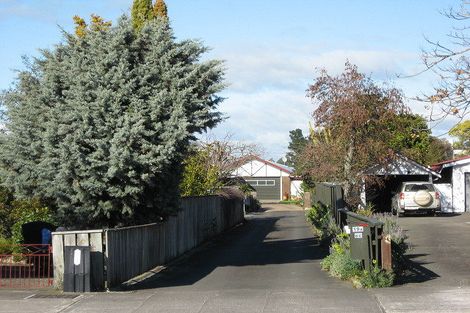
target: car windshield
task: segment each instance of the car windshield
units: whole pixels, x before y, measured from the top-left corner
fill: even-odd
[[[422,190],[429,191],[435,191],[434,186],[431,184],[407,184],[405,187],[405,191],[408,192],[414,192]]]

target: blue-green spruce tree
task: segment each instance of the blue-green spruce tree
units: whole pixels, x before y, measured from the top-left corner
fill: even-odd
[[[1,160],[2,181],[19,195],[26,197],[36,196],[53,201],[63,224],[78,227],[114,226],[153,221],[177,209],[182,162],[189,143],[195,135],[217,124],[221,119],[216,107],[223,99],[217,95],[223,88],[223,64],[217,60],[201,61],[201,56],[208,50],[200,42],[190,40],[177,42],[165,23],[150,21],[137,33],[133,30],[132,23],[127,17],[122,17],[116,26],[104,29],[90,27],[81,38],[65,32],[63,42],[51,50],[41,52],[43,56],[30,63],[29,69],[20,73],[15,87],[3,94],[2,103],[6,109],[6,130],[1,138]]]

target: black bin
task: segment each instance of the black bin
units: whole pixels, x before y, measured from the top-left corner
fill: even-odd
[[[76,246],[65,246],[64,265],[64,279],[63,292],[90,292],[90,247]]]

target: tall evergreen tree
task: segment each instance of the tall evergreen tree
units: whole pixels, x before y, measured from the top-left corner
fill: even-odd
[[[302,129],[296,129],[289,132],[290,141],[288,147],[289,150],[286,155],[286,159],[285,164],[294,168],[297,172],[298,168],[298,159],[308,142],[307,138],[303,134]]]
[[[153,18],[152,5],[152,0],[134,0],[133,3],[131,14],[133,28],[138,31],[140,31],[142,27],[143,27],[145,23]]]
[[[195,41],[176,42],[170,29],[161,23],[151,22],[137,35],[129,18],[122,17],[116,26],[104,29],[90,27],[82,38],[66,33],[64,42],[52,50],[43,52],[42,57],[32,62],[30,68],[19,75],[17,85],[0,99],[7,109],[6,132],[1,136],[0,163],[5,186],[26,197],[37,196],[53,200],[64,224],[84,227],[113,226],[154,220],[178,208],[178,190],[182,167],[182,160],[194,135],[216,125],[221,118],[216,109],[222,99],[217,94],[223,87],[223,71],[221,61],[199,61],[208,48]]]
[[[164,1],[165,0],[157,0],[154,6],[153,11],[154,16],[157,17],[161,18],[166,21],[168,21],[168,14],[167,7]]]

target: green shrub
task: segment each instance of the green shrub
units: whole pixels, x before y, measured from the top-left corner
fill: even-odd
[[[391,271],[385,271],[379,268],[376,261],[374,261],[374,265],[371,271],[367,270],[363,270],[361,262],[352,258],[350,254],[350,244],[349,235],[345,233],[340,233],[335,236],[330,247],[330,254],[322,260],[321,265],[322,269],[330,272],[331,276],[339,278],[343,280],[351,280],[357,287],[370,288],[376,288],[389,287],[393,285],[395,278],[395,274]]]
[[[374,213],[374,206],[373,204],[369,202],[366,207],[361,207],[357,209],[355,213],[362,215],[366,217],[371,217]]]
[[[30,222],[39,221],[54,223],[52,215],[48,207],[44,206],[39,199],[30,199],[28,200],[15,200],[11,203],[13,208],[11,214],[16,222],[12,225],[11,229],[12,237],[12,242],[18,244],[23,243],[22,229],[22,225]]]
[[[1,236],[0,237],[0,254],[11,254],[13,251],[13,243],[11,239],[5,238]]]
[[[360,262],[351,258],[350,253],[350,244],[349,235],[345,233],[340,233],[335,236],[332,242],[330,249],[330,255],[323,259],[321,266],[323,270],[329,271],[332,276],[345,280],[349,279],[360,274],[361,270],[361,266]]]
[[[333,253],[334,256],[330,266],[330,272],[332,276],[337,277],[343,280],[347,280],[355,276],[359,275],[362,269],[359,261],[352,259],[349,252],[344,253]]]
[[[335,257],[335,253],[333,253],[327,256],[322,260],[320,264],[322,269],[326,271],[330,271],[332,263],[333,263]]]
[[[309,221],[314,227],[321,240],[329,239],[334,238],[337,234],[341,233],[341,229],[337,226],[335,221],[333,217],[329,211],[329,208],[325,206],[319,204],[315,204],[312,208],[307,211],[306,214],[307,221]]]
[[[395,274],[391,271],[386,271],[379,268],[375,261],[374,265],[370,271],[366,270],[362,271],[361,275],[358,277],[358,281],[361,286],[365,288],[381,288],[394,286],[393,285],[395,278]]]

